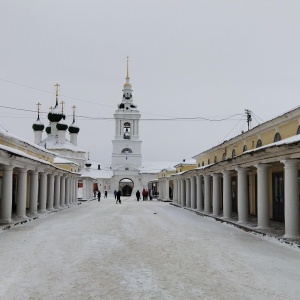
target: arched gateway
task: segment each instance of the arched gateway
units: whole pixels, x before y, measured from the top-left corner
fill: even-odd
[[[121,180],[120,179],[119,186],[119,190],[121,190],[122,196],[131,196],[134,185],[133,181],[131,179],[125,178]]]

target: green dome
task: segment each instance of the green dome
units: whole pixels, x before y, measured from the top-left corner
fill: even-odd
[[[74,133],[78,134],[80,130],[80,129],[75,123],[74,121],[69,127],[68,131],[70,132],[68,133]]]
[[[59,130],[64,130],[64,131],[68,129],[68,125],[64,123],[57,123],[56,127],[58,131]]]
[[[47,134],[51,134],[51,127],[49,126],[47,126],[45,130]]]

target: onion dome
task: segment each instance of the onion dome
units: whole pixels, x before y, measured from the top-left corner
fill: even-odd
[[[32,126],[33,130],[36,131],[43,131],[45,127],[44,124],[40,121],[39,114],[38,117],[36,121]]]
[[[58,105],[59,104],[56,104],[55,108],[50,112],[48,114],[48,120],[51,122],[58,122],[63,119],[65,119],[65,115],[61,112],[61,110]],[[55,101],[57,102],[57,100]]]
[[[69,133],[74,133],[78,134],[80,130],[80,129],[76,124],[74,121],[69,127],[68,129]]]
[[[51,134],[51,126],[47,126],[45,130],[47,134]]]
[[[68,129],[68,125],[65,123],[64,119],[62,119],[57,123],[56,127],[58,131],[59,130],[64,131]]]
[[[85,163],[86,168],[87,167],[91,167],[92,164],[91,164],[89,160],[88,159]]]

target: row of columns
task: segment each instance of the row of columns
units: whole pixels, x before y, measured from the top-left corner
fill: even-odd
[[[29,208],[28,216],[32,217],[38,213],[43,213],[64,207],[77,202],[77,176],[57,173],[49,173],[45,171],[33,170],[29,171],[27,168],[17,169],[18,178],[17,179],[16,215],[17,218],[27,218],[26,212],[27,190],[27,183],[28,175],[30,175]],[[12,211],[13,173],[14,167],[5,165],[3,168],[2,192],[0,204],[0,223],[4,224],[12,222]]]
[[[195,175],[188,178],[184,178],[177,176],[173,176],[174,196],[172,201],[184,207],[189,207],[208,214],[212,214],[219,217],[221,213],[221,176],[223,176],[223,184],[222,188],[223,192],[223,219],[230,219],[232,216],[232,203],[231,170],[225,170],[221,173],[203,174]],[[298,160],[286,160],[281,162],[284,164],[284,182],[285,186],[284,190],[285,208],[284,206],[285,220],[285,237],[292,238],[300,236],[299,200],[298,179]],[[270,164],[259,164],[255,165],[257,172],[257,226],[261,228],[267,228],[270,224],[270,218],[269,213],[270,209],[269,196],[269,172]],[[239,224],[248,222],[248,193],[247,168],[238,167],[236,170],[238,181],[238,196],[237,194],[238,220]],[[211,187],[211,177],[212,179],[212,190]]]

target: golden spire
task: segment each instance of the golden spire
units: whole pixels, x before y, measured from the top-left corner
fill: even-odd
[[[127,55],[127,68],[126,75],[126,79],[129,79],[129,58]]]
[[[58,87],[60,86],[57,82],[54,86],[56,87],[56,98],[58,95]]]
[[[75,113],[76,107],[74,104],[72,108],[73,110],[73,124],[75,121]]]
[[[65,102],[64,101],[60,101],[62,102],[60,103],[62,107],[62,113],[63,115],[63,110]]]

